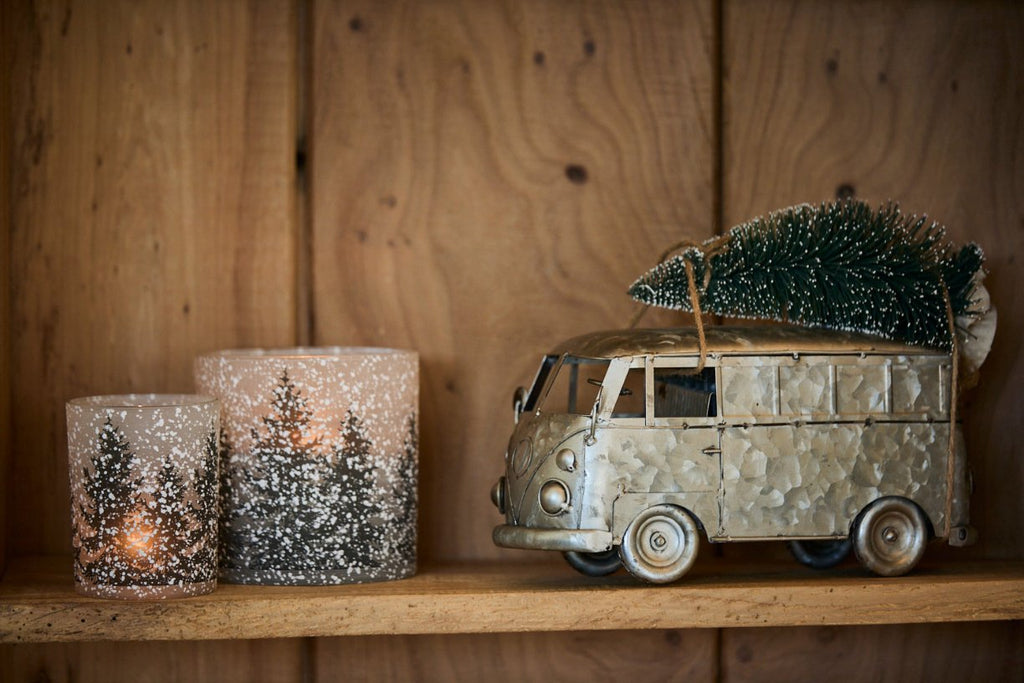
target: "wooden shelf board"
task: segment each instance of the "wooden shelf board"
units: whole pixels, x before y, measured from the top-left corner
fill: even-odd
[[[1024,619],[1024,561],[927,564],[909,576],[887,579],[870,576],[854,566],[819,573],[789,564],[738,564],[715,560],[700,565],[682,581],[669,586],[644,586],[623,573],[600,579],[586,578],[558,564],[459,563],[423,568],[417,576],[403,581],[332,587],[270,587],[222,585],[211,595],[171,601],[126,602],[83,597],[74,593],[67,558],[24,558],[14,560],[0,585],[0,642],[119,640],[191,640],[383,634],[401,634],[875,624]]]

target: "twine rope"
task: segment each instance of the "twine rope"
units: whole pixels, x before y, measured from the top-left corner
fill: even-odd
[[[949,419],[950,423],[949,430],[947,457],[946,479],[945,534],[947,538],[951,532],[952,522],[953,487],[955,475],[956,429],[957,414],[959,399],[959,344],[956,331],[954,314],[949,293],[944,283],[942,283],[947,322],[951,338],[952,350]]]
[[[658,266],[668,260],[671,255],[679,251],[697,250],[705,257],[705,269],[702,287],[706,290],[711,278],[711,257],[719,253],[725,249],[729,239],[729,235],[721,235],[700,244],[688,240],[684,240],[674,244],[664,251],[659,258]],[[699,374],[705,368],[707,356],[707,344],[700,302],[700,293],[696,285],[692,261],[683,257],[684,268],[687,278],[688,293],[698,337],[699,353],[699,361],[694,374]],[[634,328],[650,308],[652,304],[644,304],[633,316],[629,324],[629,330]]]
[[[688,291],[695,321],[696,328],[698,336],[699,350],[699,360],[694,374],[699,374],[705,369],[707,354],[707,345],[702,315],[699,302],[699,294],[696,288],[692,262],[684,258],[684,266],[687,277]]]

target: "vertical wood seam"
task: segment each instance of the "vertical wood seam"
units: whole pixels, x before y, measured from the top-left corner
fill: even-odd
[[[724,4],[727,0],[711,0],[712,18],[712,57],[711,62],[712,106],[712,234],[720,236],[724,234],[724,121]],[[724,628],[717,628],[714,635],[712,657],[712,680],[719,683],[723,680],[724,656],[723,648]]]
[[[13,32],[11,28],[13,10],[8,2],[0,6],[0,91],[0,148],[0,204],[0,257],[4,262],[0,270],[0,326],[0,377],[5,381],[0,398],[0,491],[4,491],[3,500],[0,504],[0,577],[5,573],[8,556],[8,541],[13,536],[8,530],[10,498],[7,494],[13,462],[13,407],[15,400],[11,370],[13,366],[13,326],[10,322],[13,308],[13,258],[11,247],[11,234],[14,222],[13,201],[13,152],[14,134],[12,122],[13,80],[11,76],[14,50],[12,46]]]
[[[724,29],[724,4],[726,0],[712,0],[712,57],[711,61],[712,99],[712,190],[713,194],[712,205],[712,232],[716,235],[723,235],[725,230],[723,223],[724,207]]]
[[[311,18],[313,10],[313,0],[296,0],[295,40],[296,52],[295,77],[296,81],[294,106],[295,126],[295,249],[296,267],[295,342],[302,347],[316,343],[316,337],[313,259],[313,217],[311,165],[313,150],[311,138],[313,108],[311,100],[313,71],[311,62],[312,46]]]
[[[716,683],[721,683],[724,679],[723,668],[724,670],[723,652],[724,628],[715,629],[712,655],[713,659],[712,666],[712,680]]]
[[[295,273],[295,327],[296,343],[301,346],[316,344],[315,305],[313,263],[313,215],[311,167],[313,148],[311,139],[314,107],[311,98],[313,83],[312,45],[313,39],[311,28],[314,9],[313,0],[296,0],[295,45],[296,54],[295,73],[295,184],[295,257],[297,261]],[[299,680],[303,683],[312,683],[317,680],[317,638],[307,637],[299,640]]]
[[[302,683],[312,683],[318,679],[317,648],[320,638],[312,637],[308,637],[301,640],[300,651],[300,665],[301,667],[299,679]]]

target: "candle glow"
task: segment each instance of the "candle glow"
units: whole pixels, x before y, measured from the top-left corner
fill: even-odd
[[[219,404],[213,397],[194,395],[124,395],[85,397],[67,402],[68,442],[75,591],[92,597],[127,599],[164,599],[206,594],[216,587]]]
[[[223,405],[221,497],[221,578],[229,582],[274,585],[324,585],[397,579],[415,572],[416,519],[418,358],[415,352],[387,349],[325,347],[321,348],[228,350],[200,357],[195,364],[197,389],[220,399]]]
[[[158,551],[159,547],[160,533],[159,527],[149,521],[143,510],[136,509],[126,521],[119,539],[119,547],[126,560],[133,566],[141,570],[152,570],[159,569],[161,562]]]

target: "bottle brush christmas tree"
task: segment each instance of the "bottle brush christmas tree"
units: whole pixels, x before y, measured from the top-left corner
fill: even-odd
[[[960,334],[963,355],[980,357],[967,367],[975,370],[990,346],[995,312],[991,309],[982,282],[983,251],[973,243],[957,249],[944,240],[945,229],[925,216],[905,215],[892,203],[873,209],[865,202],[849,200],[781,209],[737,226],[724,235],[697,245],[690,245],[644,274],[629,289],[630,296],[648,305],[691,311],[695,300],[700,311],[729,317],[775,320],[809,327],[866,333],[909,344],[952,350],[955,339],[949,322],[952,315]]]

